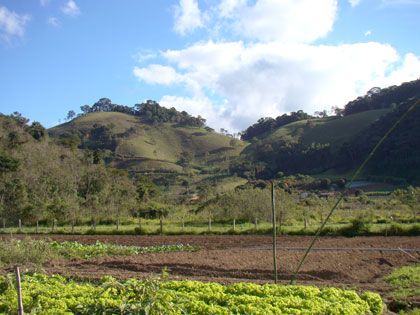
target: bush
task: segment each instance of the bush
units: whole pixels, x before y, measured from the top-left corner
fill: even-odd
[[[364,218],[357,218],[353,220],[352,220],[350,225],[345,227],[338,231],[344,236],[351,237],[369,234],[371,223]]]

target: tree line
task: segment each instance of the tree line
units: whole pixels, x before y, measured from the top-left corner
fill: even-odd
[[[27,223],[45,220],[73,220],[90,218],[95,219],[107,217],[116,218],[129,215],[135,216],[144,215],[147,210],[148,203],[159,195],[158,189],[148,178],[141,175],[131,175],[124,170],[116,169],[106,166],[102,158],[100,150],[80,150],[73,146],[64,145],[58,140],[53,140],[49,138],[45,129],[42,125],[36,122],[28,125],[28,120],[17,113],[10,115],[0,114],[0,220],[15,224],[18,218]]]
[[[179,112],[173,107],[168,109],[159,105],[156,101],[148,100],[144,103],[136,104],[132,107],[117,104],[113,104],[111,100],[107,98],[102,98],[91,106],[87,105],[80,106],[82,112],[78,115],[84,115],[95,112],[119,112],[144,118],[146,122],[153,123],[159,123],[164,122],[177,123],[182,125],[198,127],[204,127],[206,120],[200,116],[196,117],[191,116],[185,111]],[[73,110],[70,110],[66,118],[68,120],[72,119],[77,116]]]

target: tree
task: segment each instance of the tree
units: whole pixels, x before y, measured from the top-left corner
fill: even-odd
[[[70,110],[67,115],[65,119],[66,120],[70,120],[76,116],[76,114],[74,110]]]
[[[11,117],[21,126],[26,125],[29,121],[30,120],[22,116],[22,114],[16,111],[15,112],[14,111],[12,115],[11,113]]]
[[[155,198],[160,195],[160,191],[148,177],[141,175],[137,175],[135,179],[135,183],[137,194],[137,200],[140,202],[145,202],[151,199]]]
[[[18,159],[14,158],[8,154],[6,153],[0,153],[0,174],[2,174],[4,172],[13,172],[17,170],[20,164],[20,162]]]
[[[28,132],[31,134],[34,139],[39,140],[40,140],[45,137],[46,133],[46,130],[39,122],[35,121],[28,127]]]
[[[343,117],[344,115],[344,109],[340,108],[336,106],[334,107],[332,107],[332,109],[334,113],[337,117]]]
[[[87,114],[91,112],[91,109],[89,105],[84,105],[80,107],[80,108],[83,113],[83,114]]]

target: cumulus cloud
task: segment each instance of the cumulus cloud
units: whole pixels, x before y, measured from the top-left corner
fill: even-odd
[[[233,17],[234,12],[238,10],[240,8],[245,6],[246,2],[246,0],[222,0],[218,6],[217,9],[217,13],[219,17]]]
[[[276,0],[259,0],[252,6],[240,7],[239,18],[235,23],[235,29],[245,36],[256,39],[265,41],[276,40],[291,42],[311,42],[325,35],[332,30],[333,24],[336,18],[337,4],[337,0],[325,0],[321,1],[317,0],[284,0],[280,1]]]
[[[13,11],[9,11],[6,7],[0,6],[0,36],[3,40],[10,41],[12,36],[16,36],[23,37],[25,29],[25,25],[31,18],[31,16],[27,14],[19,14]]]
[[[174,30],[181,35],[185,35],[186,32],[190,32],[198,28],[203,27],[204,24],[202,18],[201,12],[199,8],[196,0],[180,0],[180,4],[175,7],[175,21]]]
[[[179,5],[175,7],[175,31],[183,35],[187,32],[191,32],[200,27],[204,27],[205,22],[211,32],[223,31],[230,32],[255,40],[261,40],[265,41],[278,40],[293,42],[311,42],[325,36],[332,28],[336,18],[337,6],[337,0],[258,0],[251,2],[244,0],[222,0],[203,13],[199,10],[197,0],[180,0]]]
[[[230,126],[230,122],[228,118],[224,116],[225,108],[224,106],[214,106],[213,102],[209,98],[205,97],[184,97],[169,95],[164,95],[159,102],[162,106],[169,108],[174,107],[180,111],[185,111],[192,115],[196,116],[200,115],[206,119],[206,124],[217,128],[226,127]]]
[[[208,10],[219,13],[219,20],[213,20],[215,26],[219,22],[235,31],[243,41],[215,41],[211,40],[195,43],[183,49],[160,52],[158,57],[163,59],[165,65],[153,64],[134,69],[134,75],[142,82],[180,88],[182,97],[174,95],[164,95],[159,102],[164,106],[172,107],[205,117],[210,126],[217,129],[222,127],[234,132],[243,130],[262,117],[275,117],[282,114],[301,109],[309,113],[337,106],[342,107],[349,101],[365,93],[374,86],[384,87],[419,78],[420,69],[420,58],[412,54],[402,56],[390,45],[374,42],[334,45],[317,45],[312,42],[327,34],[332,28],[336,18],[337,0],[258,0],[251,2],[244,0],[221,0]],[[194,1],[179,2],[192,5]],[[246,38],[253,38],[250,43]]]
[[[316,46],[307,44],[271,42],[246,45],[240,42],[218,43],[199,43],[185,49],[165,51],[162,55],[178,69],[166,66],[152,65],[146,68],[136,68],[134,72],[137,78],[148,83],[167,85],[183,84],[194,87],[191,98],[181,98],[173,96],[164,96],[160,102],[204,116],[212,126],[229,128],[234,131],[242,130],[261,117],[275,117],[283,113],[301,109],[311,113],[317,110],[328,109],[332,106],[343,106],[349,101],[364,93],[374,86],[384,87],[418,78],[420,71],[420,59],[411,53],[401,58],[393,47],[376,42],[335,46]],[[217,95],[227,102],[217,103],[207,98],[204,90]]]
[[[79,15],[80,13],[80,9],[75,2],[76,1],[70,0],[69,0],[63,8],[62,6],[62,12],[67,15],[74,17]]]
[[[155,64],[151,64],[146,68],[141,68],[135,67],[134,71],[134,75],[141,81],[143,80],[147,83],[151,84],[155,84],[170,85],[185,81],[184,80],[183,76],[178,74],[172,67]]]

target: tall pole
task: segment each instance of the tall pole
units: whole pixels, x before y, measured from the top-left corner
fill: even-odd
[[[21,282],[19,268],[18,266],[15,266],[16,280],[17,286],[18,304],[18,315],[22,315],[24,314],[23,309],[22,297],[21,290]]]
[[[274,185],[274,181],[271,182],[272,186],[272,212],[273,232],[273,251],[274,271],[274,281],[276,285],[277,283],[277,277],[278,279],[277,272],[276,252],[276,221],[275,204]]]

